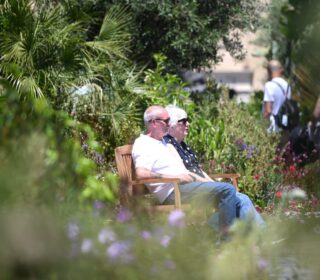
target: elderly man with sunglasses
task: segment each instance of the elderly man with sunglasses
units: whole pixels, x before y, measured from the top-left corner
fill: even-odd
[[[186,112],[182,109],[178,107],[173,105],[166,106],[166,109],[170,118],[168,134],[163,137],[166,143],[172,144],[178,153],[183,162],[185,166],[191,173],[201,177],[205,180],[213,181],[202,169],[196,155],[192,149],[184,141],[184,140],[188,133],[189,127],[191,121],[188,117]],[[259,213],[256,210],[252,202],[248,196],[242,193],[238,192],[236,194],[237,218],[244,219],[250,218],[258,224],[263,226],[265,224]],[[219,217],[216,215],[209,220],[209,224],[215,228],[219,222]],[[172,199],[170,195],[167,200]]]
[[[144,112],[144,121],[146,128],[146,134],[143,134],[135,140],[133,147],[132,154],[136,170],[136,174],[139,179],[154,178],[179,178],[181,182],[180,187],[182,202],[190,202],[194,200],[200,200],[203,204],[208,204],[218,209],[219,221],[219,228],[223,235],[227,234],[229,227],[236,217],[236,192],[234,187],[230,184],[219,182],[213,182],[194,173],[187,170],[184,165],[179,155],[173,146],[167,143],[163,140],[163,136],[167,134],[170,120],[169,115],[166,109],[160,106],[151,106]],[[156,196],[161,204],[169,204],[174,203],[173,187],[172,184],[165,184],[156,184],[148,185],[149,190]]]

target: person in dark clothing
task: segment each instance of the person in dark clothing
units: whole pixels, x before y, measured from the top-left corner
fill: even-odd
[[[191,122],[184,110],[173,105],[170,105],[165,108],[169,114],[170,118],[168,134],[163,137],[166,143],[172,144],[176,150],[183,161],[186,168],[191,172],[199,176],[208,180],[212,181],[208,174],[202,170],[197,156],[193,150],[182,140],[187,136],[190,123]],[[257,224],[264,225],[264,222],[260,215],[256,210],[252,202],[248,196],[237,191],[236,196],[237,218],[244,219],[248,217],[253,217],[253,219]],[[209,223],[215,227],[219,220],[212,219]]]

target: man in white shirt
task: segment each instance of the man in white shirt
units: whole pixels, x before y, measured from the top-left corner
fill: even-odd
[[[167,132],[170,120],[169,115],[165,108],[158,106],[151,106],[144,112],[144,122],[147,130],[145,135],[142,135],[134,142],[132,154],[136,170],[136,174],[139,179],[156,178],[176,178],[180,179],[180,183],[181,198],[182,202],[189,202],[196,198],[200,198],[205,202],[219,209],[219,214],[220,230],[224,233],[236,217],[236,189],[230,184],[218,182],[211,182],[195,174],[188,171],[185,167],[180,157],[172,145],[166,143],[161,139]],[[149,190],[157,197],[160,203],[167,204],[173,203],[172,197],[173,187],[171,184],[153,184],[148,186]]]
[[[291,89],[287,82],[282,78],[284,70],[280,62],[276,60],[271,60],[268,64],[268,73],[270,81],[265,84],[264,95],[263,102],[264,100],[263,112],[263,116],[268,119],[270,119],[270,128],[267,130],[270,132],[278,132],[281,130],[277,125],[273,116],[277,115],[281,106],[284,102],[286,98],[291,98]]]

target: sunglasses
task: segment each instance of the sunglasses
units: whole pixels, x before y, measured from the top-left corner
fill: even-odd
[[[158,118],[156,119],[152,119],[155,121],[163,121],[164,123],[168,125],[170,121],[170,118],[164,119]],[[151,119],[150,121],[152,121]]]
[[[184,118],[179,120],[178,119],[178,123],[183,123],[185,126],[188,121],[188,123],[192,123],[191,122],[190,118]]]

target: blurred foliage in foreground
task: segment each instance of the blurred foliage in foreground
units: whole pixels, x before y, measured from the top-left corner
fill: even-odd
[[[1,109],[0,122],[0,155],[2,166],[0,173],[1,182],[0,189],[1,196],[0,200],[2,205],[12,206],[17,204],[26,205],[63,205],[65,210],[72,204],[78,204],[82,198],[91,201],[99,199],[111,202],[115,201],[115,190],[117,183],[115,176],[110,173],[106,173],[101,159],[98,155],[102,153],[100,146],[95,140],[95,135],[88,125],[82,124],[69,117],[66,113],[51,109],[44,99],[29,99],[22,102],[16,92],[8,87],[3,93],[0,105]],[[86,137],[86,146],[82,146],[82,137]]]
[[[232,240],[223,244],[216,243],[217,236],[203,223],[176,209],[167,216],[152,217],[152,223],[149,217],[143,214],[136,216],[124,208],[115,216],[100,205],[91,212],[79,213],[68,219],[58,219],[55,212],[48,210],[39,212],[39,208],[0,209],[0,272],[3,279],[128,279],[216,279],[318,279],[320,275],[318,263],[319,256],[320,226],[319,218],[302,215],[290,220],[281,213],[267,220],[267,228],[256,228],[249,220],[236,223],[232,229]],[[106,215],[112,219],[106,220]]]

